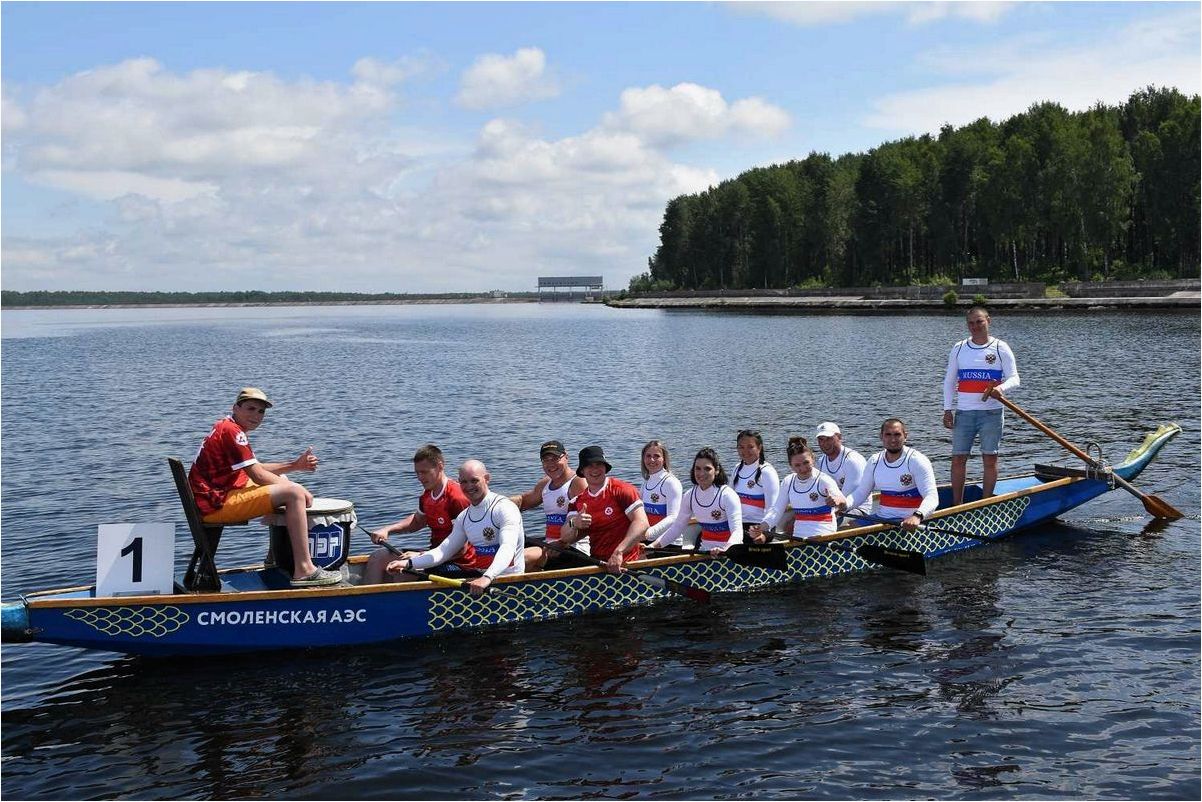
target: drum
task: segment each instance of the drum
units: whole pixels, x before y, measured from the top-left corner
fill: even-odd
[[[310,554],[315,566],[330,570],[337,570],[346,562],[350,551],[350,535],[357,522],[352,501],[332,498],[314,498],[313,505],[306,510]],[[263,518],[270,529],[270,543],[276,566],[288,572],[293,571],[293,553],[284,515],[281,510]]]

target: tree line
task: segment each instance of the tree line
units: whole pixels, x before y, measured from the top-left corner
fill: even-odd
[[[202,292],[138,291],[13,291],[5,290],[0,293],[0,304],[3,308],[92,305],[189,305],[212,304],[274,304],[398,302],[432,300],[468,300],[492,297],[493,293],[370,293],[291,291],[224,291]],[[509,297],[535,297],[536,293],[505,293]]]
[[[1186,96],[1175,89],[1149,88],[1136,92],[1118,108],[1100,104],[1076,114],[1053,102],[1043,102],[998,124],[984,118],[959,128],[945,125],[937,137],[926,135],[888,142],[863,154],[811,154],[803,160],[751,170],[700,193],[675,197],[665,207],[658,248],[648,261],[649,271],[631,280],[630,290],[951,284],[966,276],[1000,281],[1045,281],[1196,277],[1199,270],[1200,96]]]

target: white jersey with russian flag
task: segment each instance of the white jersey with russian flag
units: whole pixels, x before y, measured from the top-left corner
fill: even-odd
[[[832,494],[842,495],[834,478],[815,469],[809,478],[803,479],[792,473],[781,481],[779,494],[772,509],[765,515],[764,524],[769,527],[775,526],[788,506],[793,510],[793,537],[801,538],[833,533],[838,527],[831,500]]]
[[[738,496],[729,485],[712,485],[704,490],[695,486],[686,492],[681,502],[679,513],[674,522],[652,545],[658,548],[673,542],[679,537],[692,518],[702,527],[698,551],[707,551],[717,548],[724,550],[733,544],[743,542],[742,507]]]
[[[819,451],[815,468],[822,473],[828,475],[834,479],[841,493],[845,495],[849,494],[857,488],[866,466],[867,460],[857,451],[841,445],[839,454],[835,458],[830,458],[823,452]]]
[[[565,522],[569,503],[569,491],[573,476],[569,475],[564,483],[554,488],[549,478],[542,492],[542,508],[544,512],[546,521],[546,541],[551,542],[557,542],[560,538],[562,528]],[[587,537],[583,537],[572,545],[579,550],[588,553],[590,545]]]
[[[774,506],[780,485],[780,478],[774,467],[768,462],[745,465],[740,462],[731,478],[731,486],[741,502],[743,522],[749,524],[762,523],[765,512]]]
[[[640,494],[650,526],[644,539],[653,541],[673,524],[679,512],[683,495],[683,489],[679,479],[665,469],[661,470],[645,479],[640,488]]]
[[[524,573],[524,530],[520,511],[510,499],[491,490],[480,502],[465,509],[455,519],[451,533],[438,546],[413,558],[410,565],[416,569],[427,569],[451,560],[462,551],[465,543],[472,543],[478,558],[493,557],[489,566],[482,573],[491,579],[503,574]]]
[[[876,453],[869,459],[859,486],[847,499],[848,508],[860,506],[870,498],[874,490],[879,490],[879,496],[873,508],[873,514],[891,520],[902,520],[917,510],[927,517],[938,507],[938,494],[933,468],[928,457],[909,447],[904,447],[897,461],[889,461],[886,451]]]
[[[1013,352],[1004,341],[991,337],[985,345],[975,345],[970,337],[955,344],[950,353],[944,383],[944,410],[953,410],[953,400],[957,410],[992,410],[1001,409],[1003,405],[993,397],[983,401],[980,396],[988,387],[997,387],[1004,393],[1021,385]]]

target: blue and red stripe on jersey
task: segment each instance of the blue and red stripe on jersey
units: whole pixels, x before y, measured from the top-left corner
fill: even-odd
[[[566,513],[548,513],[546,516],[546,539],[551,540],[559,540],[562,527],[566,520]]]
[[[701,528],[701,540],[712,542],[725,543],[729,541],[731,536],[731,531],[729,521],[724,521],[715,523],[704,522],[699,524]]]
[[[833,511],[829,504],[817,507],[798,509],[794,510],[794,520],[799,522],[803,521],[808,522],[812,521],[823,522],[831,521],[833,516]]]
[[[918,488],[912,488],[905,491],[896,491],[881,489],[879,502],[882,507],[888,507],[896,509],[916,509],[922,504],[922,495]]]
[[[964,393],[979,393],[1002,383],[1003,375],[1002,370],[996,369],[967,368],[958,370],[957,391]]]
[[[765,497],[763,494],[755,495],[743,492],[738,492],[738,495],[742,504],[763,509],[765,506]]]
[[[644,502],[644,509],[648,519],[649,524],[653,525],[665,519],[667,511],[667,503],[654,504],[654,503]]]

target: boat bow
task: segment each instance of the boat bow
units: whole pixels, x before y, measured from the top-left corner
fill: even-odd
[[[1161,425],[1156,431],[1148,433],[1142,443],[1129,453],[1121,464],[1111,467],[1114,473],[1129,481],[1135,479],[1157,455],[1162,448],[1172,439],[1182,431],[1181,427],[1175,423]]]

